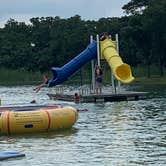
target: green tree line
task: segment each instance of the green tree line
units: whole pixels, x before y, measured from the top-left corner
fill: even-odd
[[[147,76],[151,77],[151,65],[156,65],[160,71],[160,76],[164,76],[164,67],[166,67],[166,57],[165,53],[166,47],[166,0],[131,0],[129,3],[124,5],[123,8],[127,15],[122,17],[105,18],[101,18],[97,21],[93,20],[84,20],[78,15],[69,18],[63,19],[57,16],[55,17],[30,18],[30,25],[23,22],[19,22],[13,19],[8,20],[4,27],[0,29],[0,68],[15,69],[30,71],[39,71],[44,72],[50,70],[50,68],[54,66],[58,67],[63,65],[84,50],[88,44],[90,35],[102,34],[103,32],[107,32],[113,36],[117,33],[119,34],[120,43],[120,54],[125,62],[133,66],[143,65],[147,67]]]

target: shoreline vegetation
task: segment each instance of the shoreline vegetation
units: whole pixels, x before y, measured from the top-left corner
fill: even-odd
[[[50,79],[52,74],[50,70],[51,66],[61,67],[85,50],[90,43],[89,39],[92,34],[94,40],[96,40],[96,35],[98,34],[100,38],[105,32],[111,35],[111,40],[116,41],[116,37],[118,37],[119,47],[118,52],[124,63],[129,64],[132,68],[133,75],[136,79],[136,81],[128,86],[140,83],[143,84],[154,84],[165,83],[166,59],[165,53],[166,47],[166,0],[157,0],[157,4],[155,0],[131,0],[122,6],[125,15],[121,17],[102,17],[97,20],[86,20],[76,13],[72,16],[67,18],[61,18],[60,16],[38,17],[33,17],[29,19],[29,25],[24,22],[20,22],[12,18],[7,21],[3,28],[0,28],[0,69],[6,69],[0,72],[0,85],[22,85],[37,84],[41,82],[42,76],[43,74],[48,72]],[[78,85],[82,85],[91,83],[91,65],[89,63],[83,67],[73,76],[63,84]],[[104,75],[103,83],[110,85],[111,79],[111,71],[106,61],[101,59],[101,65]],[[157,79],[160,75],[164,78]],[[149,79],[146,79],[147,75]]]
[[[49,73],[45,72],[46,73],[37,72],[33,72],[22,70],[18,70],[4,69],[0,69],[0,86],[11,86],[28,85],[36,85],[42,82],[42,79],[43,75],[50,75]]]
[[[52,73],[50,72],[40,73],[42,72],[32,72],[21,70],[14,70],[4,69],[0,69],[0,86],[10,86],[29,85],[36,85],[40,83],[41,83],[43,75],[45,75],[45,74],[49,76],[49,78],[52,78]],[[166,84],[166,76],[160,77],[159,74],[155,68],[152,69],[151,76],[150,78],[147,78],[146,73],[146,69],[142,67],[137,67],[139,68],[132,68],[132,71],[135,78],[135,81],[128,85],[162,85]],[[80,85],[89,84],[91,79],[90,72],[86,71],[85,70],[84,75],[80,76],[71,77],[71,79],[70,79],[63,84],[71,84]],[[111,70],[107,71],[104,75],[104,82],[105,84],[109,84],[111,81]],[[166,74],[166,69],[165,72]]]

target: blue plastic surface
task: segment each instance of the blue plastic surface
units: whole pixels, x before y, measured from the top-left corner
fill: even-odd
[[[18,152],[13,152],[15,151],[11,152],[0,152],[0,161],[3,160],[11,158],[22,157],[26,156],[25,155],[25,154]]]
[[[86,49],[77,56],[70,61],[66,64],[60,68],[53,67],[51,70],[52,70],[53,74],[53,79],[49,81],[48,86],[48,87],[52,87],[57,85],[60,84],[61,84],[65,81],[79,69],[88,62],[92,60],[97,58],[97,45],[96,41],[93,41],[92,43],[88,45]]]

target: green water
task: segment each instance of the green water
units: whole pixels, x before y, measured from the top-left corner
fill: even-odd
[[[44,89],[37,94],[32,91],[33,87],[27,86],[28,87],[23,86],[21,87],[0,87],[0,96],[3,105],[16,104],[20,105],[29,103],[31,100],[35,99],[38,104],[53,103],[64,105],[70,105],[79,108],[87,108],[89,112],[80,112],[78,121],[71,130],[60,132],[34,134],[11,136],[0,136],[0,151],[20,151],[25,153],[26,157],[15,159],[0,161],[0,166],[8,166],[13,165],[22,166],[26,165],[33,166],[43,165],[44,166],[50,166],[54,165],[61,166],[67,165],[68,166],[145,166],[162,166],[166,165],[166,88],[162,87],[132,87],[132,90],[145,90],[150,92],[150,99],[137,101],[121,102],[90,104],[85,103],[83,104],[75,104],[71,102],[50,101],[46,94],[51,90]]]

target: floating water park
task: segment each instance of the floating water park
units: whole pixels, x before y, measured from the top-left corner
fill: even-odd
[[[130,65],[124,63],[122,59],[119,54],[118,36],[116,33],[116,40],[114,41],[110,38],[108,38],[102,41],[99,40],[99,35],[96,36],[96,41],[94,40],[92,35],[91,38],[90,43],[85,50],[81,52],[81,53],[66,64],[60,68],[53,67],[52,69],[53,77],[50,81],[48,85],[48,87],[53,87],[62,84],[67,80],[86,63],[91,61],[92,75],[92,83],[91,88],[87,89],[80,89],[82,90],[76,93],[79,94],[79,98],[80,102],[98,102],[125,101],[132,100],[145,99],[146,97],[146,93],[144,92],[131,92],[127,91],[123,92],[122,93],[120,84],[122,83],[125,84],[129,84],[133,82],[135,78],[133,77]],[[105,60],[108,64],[110,67],[111,72],[112,70],[112,91],[104,91],[103,89],[103,93],[99,94],[95,94],[95,76],[94,67],[95,69],[94,61],[96,61],[97,65],[101,67],[101,60]],[[55,87],[55,93],[48,93],[48,95],[51,99],[56,100],[73,101],[74,97],[74,92],[66,93],[65,94],[62,87],[56,89]],[[118,82],[118,87],[116,87],[115,82],[116,79]]]
[[[166,57],[165,53],[166,47],[166,0],[138,0],[118,1],[80,0],[62,1],[51,0],[25,1],[6,1],[1,1],[0,42],[0,156],[0,166],[45,166],[146,166],[166,166]]]
[[[146,92],[130,92],[120,93],[115,91],[115,93],[107,92],[103,91],[100,95],[95,93],[95,89],[94,60],[97,60],[97,65],[100,66],[100,60],[102,59],[106,60],[109,65],[112,72],[112,85],[114,88],[116,90],[114,83],[114,79],[116,79],[120,82],[126,84],[132,83],[135,79],[132,75],[131,69],[129,65],[123,62],[118,52],[118,37],[116,34],[116,41],[113,41],[110,37],[102,41],[99,41],[99,37],[97,34],[97,39],[96,41],[91,38],[91,41],[87,48],[77,56],[66,64],[60,68],[53,67],[52,70],[53,74],[53,78],[48,82],[48,87],[54,87],[63,83],[67,80],[78,70],[84,65],[88,62],[92,61],[92,88],[86,94],[82,93],[77,93],[77,99],[74,92],[66,94],[62,92],[53,94],[49,93],[48,95],[50,99],[59,100],[71,101],[82,102],[103,102],[118,101],[137,100],[141,98],[145,97]],[[27,133],[44,132],[61,130],[70,128],[74,125],[77,120],[78,116],[77,109],[70,107],[51,107],[47,106],[43,108],[39,107],[19,107],[21,108],[13,107],[1,107],[0,116],[0,134],[4,134],[8,135],[13,134]],[[119,86],[120,89],[120,83]]]

